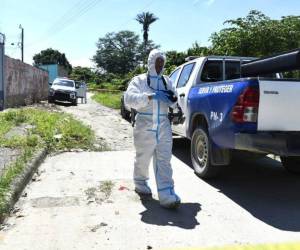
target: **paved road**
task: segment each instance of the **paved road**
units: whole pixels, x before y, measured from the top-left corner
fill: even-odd
[[[107,250],[130,249],[167,249],[173,247],[189,247],[269,242],[300,241],[300,201],[299,197],[300,183],[299,178],[285,172],[278,161],[267,158],[257,161],[237,161],[225,170],[221,177],[213,181],[203,181],[193,174],[189,157],[188,142],[181,139],[175,139],[172,162],[177,191],[182,198],[183,204],[177,211],[170,211],[160,207],[157,200],[156,191],[152,200],[141,200],[133,191],[133,185],[131,180],[134,152],[131,150],[94,153],[85,152],[79,153],[67,153],[49,157],[40,168],[38,177],[25,190],[26,194],[17,205],[18,211],[9,219],[5,228],[0,233],[0,249],[102,249]],[[151,170],[151,187],[156,190]]]

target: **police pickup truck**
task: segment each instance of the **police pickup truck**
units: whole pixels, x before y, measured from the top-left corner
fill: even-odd
[[[230,164],[232,152],[250,152],[256,155],[263,155],[272,154],[280,156],[283,165],[289,172],[300,173],[300,111],[300,81],[284,79],[280,72],[299,69],[300,61],[300,49],[275,56],[256,60],[252,58],[212,56],[195,58],[180,66],[171,73],[170,78],[175,86],[177,92],[178,102],[182,110],[183,118],[178,122],[172,124],[172,132],[191,140],[191,160],[196,174],[203,178],[209,178],[217,175],[222,167]]]

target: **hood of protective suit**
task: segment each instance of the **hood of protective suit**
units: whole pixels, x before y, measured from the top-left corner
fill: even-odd
[[[166,61],[166,57],[164,53],[157,49],[153,49],[150,53],[148,59],[148,72],[150,75],[151,76],[158,76],[158,75],[155,68],[155,63],[157,58],[162,58],[164,60],[164,64],[165,66]],[[164,67],[163,68],[159,75],[162,75],[164,70]]]

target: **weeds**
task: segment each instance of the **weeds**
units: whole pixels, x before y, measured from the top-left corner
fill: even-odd
[[[0,147],[5,147],[9,148],[20,149],[20,155],[16,161],[8,166],[3,174],[0,178],[0,217],[7,213],[6,200],[12,182],[20,174],[35,152],[40,148],[46,148],[49,152],[74,149],[94,149],[95,136],[93,131],[82,123],[71,116],[60,112],[51,112],[43,109],[33,108],[24,108],[22,109],[11,110],[0,113]],[[6,133],[10,131],[14,127],[19,126],[22,124],[26,124],[31,125],[24,135],[17,135],[10,138],[5,137]]]
[[[103,181],[102,183],[101,181],[100,188],[100,192],[104,193],[107,200],[110,197],[114,183],[111,181]]]
[[[119,109],[121,106],[121,93],[114,93],[104,92],[102,93],[95,93],[92,97],[92,99],[101,104],[108,107],[115,109]]]

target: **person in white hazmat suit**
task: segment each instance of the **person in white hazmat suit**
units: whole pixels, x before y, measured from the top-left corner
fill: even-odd
[[[173,87],[171,82],[167,77],[162,75],[166,59],[165,55],[156,48],[150,52],[148,60],[148,72],[134,77],[130,82],[124,97],[125,104],[137,111],[136,120],[133,133],[134,135],[134,144],[136,151],[134,166],[134,175],[135,191],[142,195],[152,195],[151,190],[147,183],[149,176],[149,164],[153,156],[153,164],[156,181],[159,200],[161,206],[168,208],[174,208],[178,207],[180,203],[180,199],[174,191],[174,182],[172,178],[172,169],[170,164],[172,152],[172,133],[169,119],[168,118],[168,108],[175,104]]]

